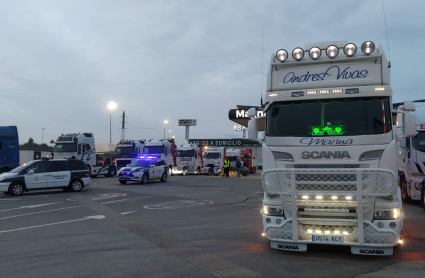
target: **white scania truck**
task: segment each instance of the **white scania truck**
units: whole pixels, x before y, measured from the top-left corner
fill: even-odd
[[[116,163],[118,170],[121,168],[126,166],[132,162],[138,159],[139,156],[143,153],[146,140],[144,139],[140,139],[138,140],[121,140],[117,145],[115,150],[116,162]]]
[[[422,189],[425,179],[425,103],[422,101],[414,101],[416,104],[416,110],[415,112],[417,135],[411,138],[403,138],[399,141],[398,150],[399,152],[398,161],[400,180],[401,195],[404,202],[409,203],[413,200],[421,200],[421,205],[423,208],[423,195],[421,199],[423,193]],[[402,114],[398,113],[397,116],[397,128],[402,129],[403,122],[402,121]],[[397,107],[397,111],[404,111],[403,105]]]
[[[392,255],[394,246],[401,242],[401,233],[404,215],[402,207],[401,192],[397,184],[397,144],[392,122],[392,93],[387,59],[381,47],[376,48],[373,42],[364,42],[359,49],[352,43],[334,41],[307,45],[305,49],[297,48],[290,52],[282,49],[272,56],[268,74],[263,118],[255,118],[255,109],[250,109],[247,116],[252,117],[248,124],[248,138],[253,139],[258,136],[257,121],[265,121],[265,131],[263,147],[263,171],[261,179],[264,191],[262,214],[263,224],[263,234],[271,243],[271,248],[293,251],[307,251],[307,244],[326,244],[351,246],[352,254],[371,255]],[[404,101],[403,133],[406,138],[416,135],[414,114],[408,112],[416,108],[412,101]]]
[[[189,174],[201,174],[203,169],[202,164],[202,156],[201,149],[198,145],[194,144],[185,144],[178,147],[177,148],[176,162],[176,166],[172,168],[172,174],[180,174],[184,175]]]
[[[206,149],[205,149],[203,153],[203,163],[204,167],[210,168],[212,172],[212,174],[217,175],[219,175],[224,165],[224,158],[226,155],[226,149],[223,147],[210,147]]]
[[[164,161],[169,167],[169,171],[168,176],[172,175],[172,170],[176,163],[176,147],[173,139],[150,139],[145,142],[143,154],[139,158],[143,159],[151,157],[156,157]]]
[[[54,159],[64,159],[73,158],[84,161],[87,165],[89,172],[90,176],[104,175],[109,177],[113,176],[117,171],[114,163],[106,165],[102,162],[96,160],[96,151],[94,138],[93,133],[77,133],[63,134],[57,138],[54,147]]]

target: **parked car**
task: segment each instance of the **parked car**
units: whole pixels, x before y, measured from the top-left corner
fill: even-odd
[[[41,160],[34,160],[18,167],[9,172],[0,174],[0,192],[13,195],[21,195],[25,191],[62,188],[66,191],[71,191],[78,192],[90,184],[90,178],[89,171],[86,164],[82,161],[73,159],[54,159],[44,158]]]

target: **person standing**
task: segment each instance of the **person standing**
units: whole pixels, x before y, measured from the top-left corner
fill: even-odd
[[[227,158],[226,156],[224,159],[224,169],[223,178],[224,176],[229,177],[229,174],[230,162]]]
[[[235,164],[237,172],[237,176],[240,177],[240,173],[241,163],[239,159],[237,159],[236,164]]]

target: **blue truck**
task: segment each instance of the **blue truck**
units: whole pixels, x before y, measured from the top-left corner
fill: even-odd
[[[19,166],[19,144],[18,131],[16,126],[0,126],[0,173],[7,172]]]

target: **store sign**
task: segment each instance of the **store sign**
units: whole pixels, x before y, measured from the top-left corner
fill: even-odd
[[[196,126],[197,124],[197,120],[195,119],[179,119],[178,126]]]
[[[246,129],[244,126],[240,125],[235,125],[234,127],[233,125],[233,130],[236,131],[242,131]]]
[[[197,145],[201,144],[204,146],[228,146],[253,147],[259,147],[262,145],[258,141],[245,139],[190,139],[188,144],[197,144]]]

